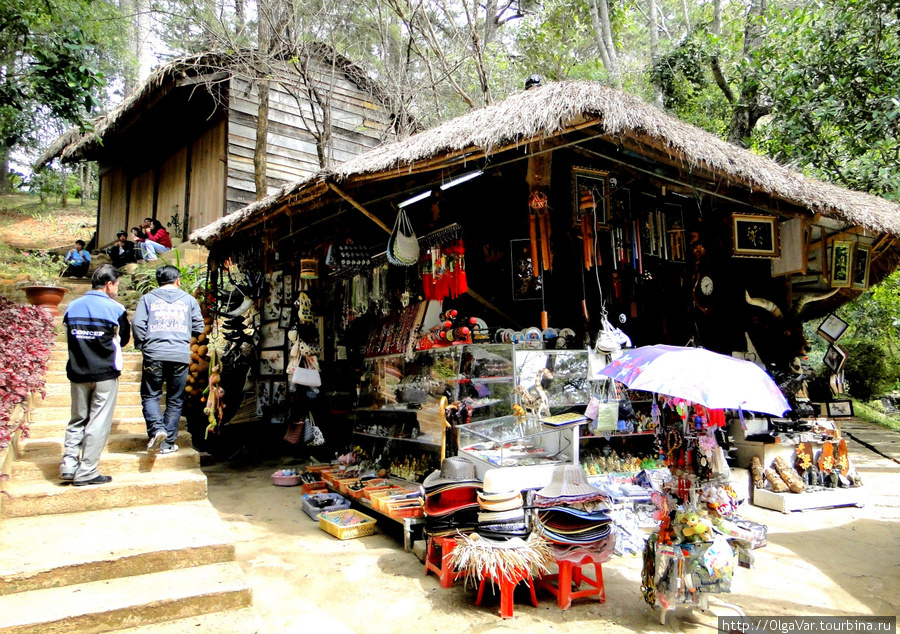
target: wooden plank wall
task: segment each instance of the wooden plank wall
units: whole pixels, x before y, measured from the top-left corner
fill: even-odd
[[[163,161],[160,168],[156,216],[167,229],[173,238],[178,237],[174,225],[170,226],[173,216],[177,216],[179,223],[183,223],[185,206],[187,157],[187,148],[183,147]],[[201,225],[192,225],[195,229]]]
[[[202,227],[221,217],[225,206],[225,119],[211,128],[193,143],[191,151],[190,182],[190,200],[189,205],[190,223],[191,229]]]
[[[268,194],[273,193],[284,184],[307,177],[319,169],[319,163],[314,136],[308,131],[296,99],[281,84],[273,83],[270,87],[269,118],[267,153]],[[227,213],[256,201],[253,159],[255,145],[258,102],[257,86],[240,77],[233,77],[229,94]],[[344,162],[389,139],[387,117],[373,99],[338,71],[332,96],[333,146],[333,162]],[[331,80],[331,69],[322,65],[318,70],[320,85]],[[313,119],[309,102],[302,102],[302,112],[309,122]],[[285,69],[283,83],[297,82],[297,77]]]
[[[98,247],[102,247],[114,241],[117,233],[127,223],[127,183],[126,172],[122,166],[115,166],[101,175],[101,195],[99,203],[100,207],[98,233]]]
[[[131,179],[130,190],[130,200],[128,210],[127,222],[128,226],[117,227],[117,231],[123,229],[128,229],[132,226],[137,226],[147,217],[154,218],[154,194],[156,169],[150,169]]]

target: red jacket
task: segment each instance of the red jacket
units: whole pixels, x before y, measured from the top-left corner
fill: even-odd
[[[151,228],[146,231],[147,239],[155,242],[167,248],[171,249],[172,245],[170,237],[165,228],[161,228],[156,232],[154,233]]]

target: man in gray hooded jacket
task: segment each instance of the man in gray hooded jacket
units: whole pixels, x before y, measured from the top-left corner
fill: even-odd
[[[176,442],[190,360],[190,339],[200,335],[205,327],[199,303],[191,296],[180,289],[181,273],[175,266],[167,265],[156,270],[156,279],[159,287],[140,298],[132,322],[135,348],[143,352],[141,388],[142,408],[149,436],[148,451],[158,450],[161,455],[179,450]],[[161,410],[160,403],[163,381],[166,385],[166,403],[165,414]]]

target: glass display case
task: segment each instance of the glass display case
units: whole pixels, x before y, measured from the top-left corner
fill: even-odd
[[[512,416],[502,416],[457,427],[461,454],[476,464],[479,475],[490,468],[578,463],[579,431],[580,423],[555,427],[533,420]]]
[[[455,400],[469,399],[472,409],[472,421],[503,416],[511,414],[512,394],[516,383],[513,363],[514,349],[510,344],[469,344],[461,347],[458,388]]]
[[[515,369],[517,384],[529,391],[534,391],[539,382],[547,396],[552,414],[576,406],[586,406],[594,392],[594,383],[588,379],[588,350],[557,350],[515,349]]]

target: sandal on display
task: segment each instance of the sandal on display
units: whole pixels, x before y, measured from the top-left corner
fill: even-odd
[[[846,477],[849,471],[849,461],[847,448],[845,440],[842,438],[839,442],[837,448],[837,456],[835,459],[836,464],[840,467],[841,475]]]
[[[765,470],[765,475],[772,488],[775,493],[782,493],[788,491],[788,487],[787,485],[773,468],[769,468]]]
[[[826,475],[830,473],[834,465],[834,448],[831,442],[825,442],[823,448],[818,457],[818,465],[819,471]]]
[[[810,443],[802,442],[796,446],[796,469],[802,474],[806,472],[814,463],[814,458],[812,448]]]

